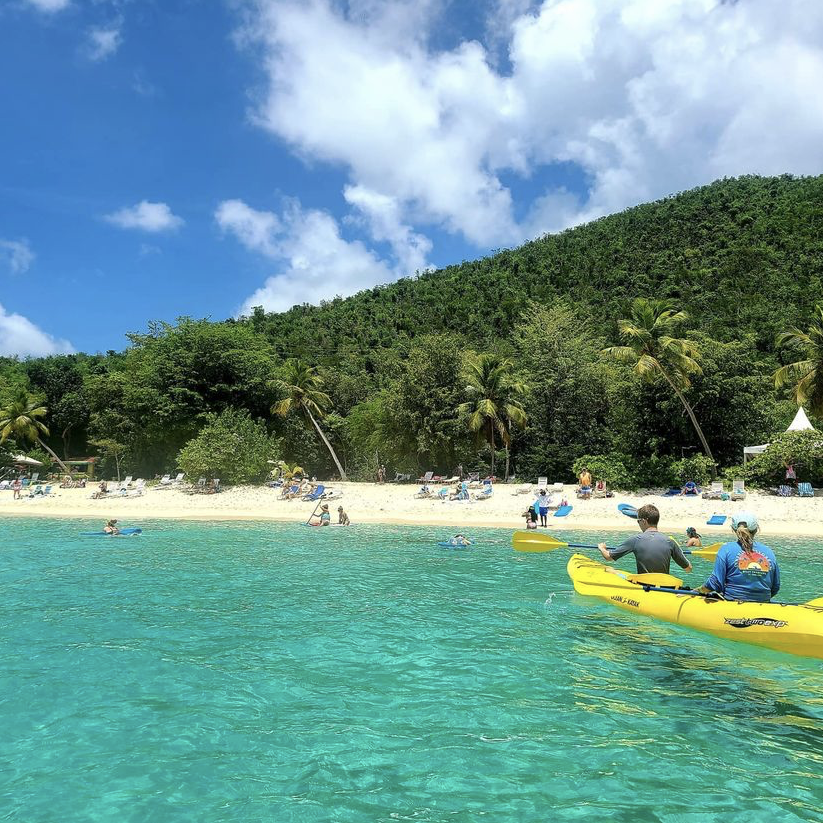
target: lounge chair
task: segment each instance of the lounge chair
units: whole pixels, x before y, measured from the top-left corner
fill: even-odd
[[[160,479],[159,484],[162,485],[168,485],[171,483],[170,474],[166,474]]]
[[[794,495],[794,490],[791,486],[787,485],[780,485],[776,491],[777,495],[783,497],[789,497]]]
[[[564,486],[562,482],[556,482],[551,485],[549,491],[552,493],[556,493],[563,494],[564,490]]]
[[[35,472],[31,475],[30,482],[32,484],[34,484],[38,482],[39,478],[39,472]]]
[[[434,473],[434,471],[427,471],[420,479],[419,477],[417,482],[423,483],[427,483],[432,481]]]
[[[483,500],[488,499],[492,496],[493,492],[493,485],[490,481],[484,483],[483,490],[475,494],[474,497],[475,500]]]
[[[12,481],[8,480],[4,480],[0,481],[0,490],[7,490],[11,488],[11,485]]]
[[[428,499],[434,497],[434,493],[426,483],[418,490],[418,492],[414,495],[415,499]]]
[[[43,487],[40,483],[32,486],[31,485],[28,496],[30,498],[41,496],[43,496]]]
[[[548,482],[547,477],[538,477],[537,485],[540,489],[544,489],[548,486]]]
[[[283,486],[280,494],[279,499],[284,500],[289,500],[294,498],[300,496],[300,482],[293,482]]]
[[[311,492],[305,495],[301,499],[305,502],[314,502],[323,497],[325,490],[325,486],[321,484],[315,487]]]
[[[710,484],[709,490],[703,492],[702,497],[704,499],[718,500],[721,499],[724,492],[723,481],[715,481]]]
[[[524,486],[520,486],[514,490],[513,494],[516,495],[525,494],[529,494],[533,491],[531,485],[526,485]]]
[[[143,496],[145,489],[145,479],[138,479],[135,483],[133,489],[127,489],[127,495],[131,497]]]
[[[322,500],[329,501],[338,499],[342,498],[343,494],[342,490],[338,489],[331,489],[327,488],[321,497]]]
[[[814,490],[810,482],[800,482],[797,486],[798,497],[814,497]]]
[[[608,490],[605,481],[599,480],[601,481],[597,481],[592,493],[593,498],[608,498],[613,496],[611,491]]]
[[[733,501],[740,501],[745,500],[746,496],[745,483],[744,479],[737,479],[733,481],[732,493],[729,498]]]

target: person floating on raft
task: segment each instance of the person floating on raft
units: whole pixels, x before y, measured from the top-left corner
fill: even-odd
[[[769,602],[780,590],[780,570],[773,549],[753,539],[760,528],[756,516],[750,512],[742,512],[732,517],[732,526],[736,539],[726,543],[718,550],[713,571],[705,584],[697,590],[703,593],[715,592],[724,595],[727,599],[748,602]]]

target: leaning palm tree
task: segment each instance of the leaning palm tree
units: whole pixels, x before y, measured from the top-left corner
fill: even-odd
[[[638,298],[633,301],[629,318],[618,320],[619,335],[626,345],[606,348],[602,354],[619,362],[633,366],[633,371],[644,381],[654,383],[661,379],[668,383],[683,405],[699,438],[707,457],[714,463],[712,452],[691,406],[683,394],[691,386],[690,375],[703,373],[698,361],[700,351],[691,340],[672,336],[676,327],[689,317],[685,312],[676,310],[671,301]]]
[[[302,414],[306,421],[312,425],[327,448],[336,465],[342,480],[348,479],[334,450],[317,421],[325,416],[326,410],[331,404],[329,396],[321,390],[323,383],[317,369],[297,359],[287,361],[285,378],[274,381],[274,388],[285,396],[272,406],[272,412],[280,416],[285,416],[293,410]]]
[[[459,412],[469,414],[469,428],[476,433],[483,432],[491,450],[491,471],[494,475],[495,447],[495,433],[499,434],[500,440],[508,452],[511,441],[511,430],[514,425],[525,427],[527,416],[522,404],[525,393],[525,386],[515,378],[513,365],[510,360],[491,353],[469,356],[464,368],[464,376],[467,384],[466,391],[471,399],[459,405]]]
[[[776,339],[777,347],[794,345],[802,349],[806,358],[782,366],[773,375],[776,387],[780,388],[791,384],[793,397],[798,406],[807,405],[812,413],[823,416],[823,303],[817,305],[808,331],[792,328],[778,335]]]
[[[37,444],[47,451],[59,465],[66,474],[71,474],[70,470],[51,448],[41,439],[41,435],[48,436],[49,430],[39,418],[47,416],[47,410],[40,400],[24,389],[20,389],[0,411],[0,443],[4,442],[11,436],[20,443],[28,442]]]

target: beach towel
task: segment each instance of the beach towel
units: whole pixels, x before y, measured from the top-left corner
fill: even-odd
[[[727,516],[719,514],[714,514],[706,521],[707,525],[722,525],[726,523]]]
[[[629,517],[636,519],[637,517],[637,509],[633,506],[626,503],[622,503],[617,506],[618,510],[623,514]]]
[[[562,506],[557,509],[554,513],[554,517],[564,517],[568,515],[572,511],[573,507],[570,505],[565,505],[567,506]]]

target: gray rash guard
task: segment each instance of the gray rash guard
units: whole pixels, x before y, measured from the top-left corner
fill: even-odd
[[[610,556],[614,561],[629,553],[634,553],[638,574],[651,573],[669,573],[671,558],[684,569],[688,567],[689,563],[678,544],[671,538],[655,530],[650,529],[625,541],[616,549],[608,551]]]

